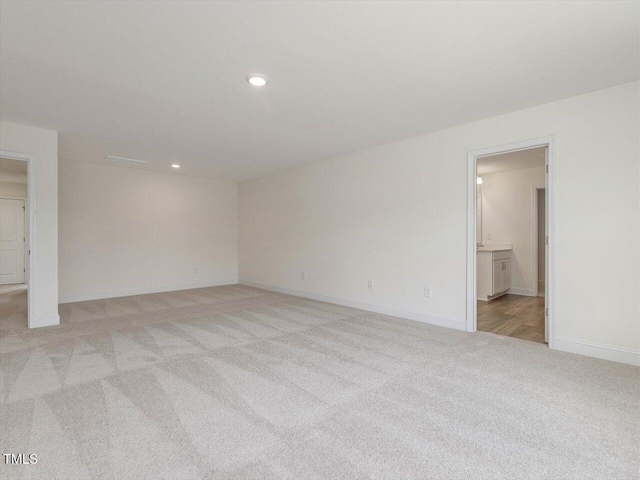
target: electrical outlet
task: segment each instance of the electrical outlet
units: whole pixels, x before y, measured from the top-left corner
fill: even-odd
[[[492,234],[490,231],[487,235],[487,239],[490,240],[492,240]]]
[[[373,288],[373,284],[372,280],[368,280],[368,289],[372,289]]]
[[[430,298],[432,297],[432,290],[430,286],[425,286],[424,289],[424,296]]]
[[[301,279],[303,280],[307,279],[306,278],[305,272],[301,272]]]

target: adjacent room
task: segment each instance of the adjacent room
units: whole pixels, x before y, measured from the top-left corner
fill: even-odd
[[[640,3],[636,1],[166,1],[0,1],[0,479],[190,479],[640,480]]]
[[[2,318],[0,325],[0,331],[4,334],[14,328],[23,329],[28,323],[28,303],[27,298],[28,284],[27,263],[28,255],[28,173],[27,162],[5,158],[0,158],[0,287]]]
[[[545,316],[546,228],[546,205],[547,147],[539,147],[480,157],[477,161],[476,174],[477,214],[476,218],[477,238],[477,289],[478,330],[541,343],[549,342],[545,327]]]

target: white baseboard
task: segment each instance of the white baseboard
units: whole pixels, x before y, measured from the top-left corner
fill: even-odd
[[[582,341],[560,337],[556,337],[553,346],[554,349],[567,352],[588,356],[632,365],[636,366],[640,366],[640,351],[626,349],[605,345]]]
[[[532,289],[524,288],[519,288],[515,287],[517,288],[511,288],[507,293],[511,294],[527,296],[535,296],[533,291]]]
[[[243,280],[230,279],[224,280],[167,286],[72,295],[59,297],[59,304],[83,301],[182,290],[238,284],[315,300],[382,314],[465,331],[466,327],[466,320],[435,314],[430,314],[408,310],[399,309],[394,307],[357,301],[307,292],[299,290]],[[554,342],[553,349],[632,365],[640,367],[640,351],[626,349],[561,337],[557,337]],[[59,325],[61,320],[58,314],[44,317],[37,318],[31,328],[36,328]],[[526,293],[509,292],[526,296]]]
[[[341,298],[312,293],[289,288],[270,285],[243,280],[238,280],[239,284],[276,292],[344,306],[377,313],[421,322],[465,331],[466,329],[466,320],[435,314],[429,314],[407,310],[400,309],[393,307],[384,305],[367,303]]]
[[[92,300],[138,295],[191,289],[229,285],[238,284],[237,279],[230,279],[226,280],[218,280],[187,284],[153,287],[113,291],[105,292],[101,292],[63,296],[59,297],[59,304]]]
[[[55,326],[60,324],[60,318],[58,314],[42,317],[34,319],[33,325],[29,325],[29,328],[38,328],[51,326]]]

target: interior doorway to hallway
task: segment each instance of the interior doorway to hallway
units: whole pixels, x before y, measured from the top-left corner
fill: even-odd
[[[28,324],[29,254],[29,198],[28,165],[27,161],[8,158],[0,158],[0,314],[0,329],[5,333],[13,328],[23,328]]]

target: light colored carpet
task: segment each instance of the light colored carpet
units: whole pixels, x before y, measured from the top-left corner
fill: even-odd
[[[554,479],[638,479],[640,451],[640,368],[548,350],[544,345],[484,333],[470,334],[237,285],[61,305],[62,326],[30,331],[20,324],[9,294],[3,294],[0,348],[1,383],[0,446],[2,453],[36,453],[37,465],[0,465],[1,478],[75,479],[80,478],[121,479]]]

